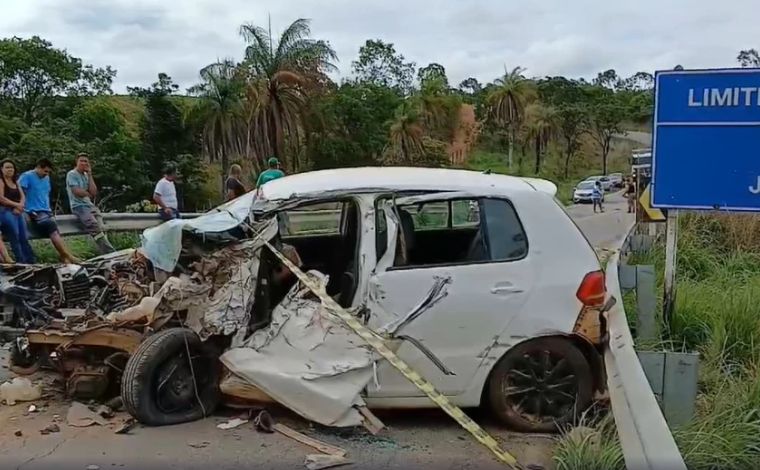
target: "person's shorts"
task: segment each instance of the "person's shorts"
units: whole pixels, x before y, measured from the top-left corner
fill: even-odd
[[[72,211],[88,234],[93,236],[102,232],[101,216],[98,210],[94,207],[80,206],[72,209]]]
[[[30,225],[31,230],[35,232],[40,237],[49,237],[58,231],[57,224],[51,212],[41,211],[27,213],[29,217]]]
[[[166,214],[163,210],[159,208],[158,213],[159,217],[164,221],[172,220],[181,218],[180,212],[176,209],[172,208],[170,214]]]

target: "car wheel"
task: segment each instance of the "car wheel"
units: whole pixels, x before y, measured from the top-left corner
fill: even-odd
[[[29,350],[23,351],[20,350],[18,344],[14,341],[11,345],[9,363],[9,369],[13,372],[19,375],[29,375],[33,374],[39,370],[41,363],[40,355],[31,353]]]
[[[555,432],[574,422],[591,403],[594,383],[591,368],[583,354],[570,342],[561,338],[538,338],[518,345],[503,356],[492,372],[489,383],[488,394],[491,407],[501,421],[516,430],[524,432]]]
[[[185,328],[171,328],[159,332],[145,340],[128,360],[122,380],[121,393],[125,409],[141,423],[153,426],[169,425],[198,420],[212,413],[220,401],[220,394],[218,386],[221,368],[217,353],[208,345],[203,343],[193,331]]]

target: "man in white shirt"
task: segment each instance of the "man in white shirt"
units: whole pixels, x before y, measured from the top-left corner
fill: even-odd
[[[175,185],[174,183],[177,177],[177,170],[172,164],[165,169],[164,176],[156,185],[153,196],[153,200],[159,207],[159,215],[162,220],[168,220],[180,218],[180,214],[178,208],[178,203]]]

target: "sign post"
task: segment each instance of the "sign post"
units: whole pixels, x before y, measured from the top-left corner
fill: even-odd
[[[716,210],[760,212],[760,161],[757,155],[760,138],[760,69],[722,69],[718,70],[668,71],[657,72],[655,76],[655,101],[652,161],[651,205],[655,208],[667,210],[666,268],[663,318],[667,323],[672,318],[676,289],[677,222],[679,210]]]

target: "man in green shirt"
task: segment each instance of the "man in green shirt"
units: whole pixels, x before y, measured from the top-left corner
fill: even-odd
[[[274,157],[268,158],[268,169],[262,172],[259,176],[256,184],[257,188],[272,180],[280,178],[285,176],[285,174],[280,168],[280,163],[278,159]]]

